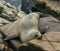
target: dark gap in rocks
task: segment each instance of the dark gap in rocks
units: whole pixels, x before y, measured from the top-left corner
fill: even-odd
[[[0,7],[0,15],[2,13],[3,7]]]
[[[1,15],[0,16],[0,17],[12,22],[13,22],[17,19],[13,19],[9,17],[7,19],[7,16]]]
[[[53,1],[58,1],[59,3],[60,0],[50,0]]]
[[[14,50],[15,51],[19,51],[19,47],[16,48],[11,42],[9,39],[8,41],[4,41],[8,44],[9,48],[10,48]],[[16,38],[11,41],[17,40],[17,43],[19,41],[18,38]]]
[[[45,51],[43,48],[37,47],[33,45],[29,45],[29,44],[26,46],[21,46],[19,51]]]

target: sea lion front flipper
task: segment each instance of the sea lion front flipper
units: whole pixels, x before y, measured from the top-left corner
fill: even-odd
[[[4,39],[5,41],[10,40],[18,37],[17,36],[16,34],[11,34],[9,35]]]

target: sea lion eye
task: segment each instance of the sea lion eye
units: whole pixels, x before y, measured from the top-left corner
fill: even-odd
[[[36,32],[34,37],[37,38],[38,38],[42,35],[38,32]]]
[[[36,34],[35,37],[36,38],[39,36]]]

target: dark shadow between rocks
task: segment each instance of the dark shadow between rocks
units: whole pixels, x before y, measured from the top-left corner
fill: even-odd
[[[19,51],[45,51],[43,48],[34,46],[35,45],[30,45],[24,46],[25,45],[21,46]]]

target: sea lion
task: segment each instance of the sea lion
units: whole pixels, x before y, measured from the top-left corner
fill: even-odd
[[[26,16],[21,18],[22,19],[15,21],[17,22],[12,23],[10,27],[8,28],[10,29],[5,30],[4,29],[5,33],[9,34],[4,40],[8,40],[12,39],[16,37],[20,37],[18,38],[22,41],[20,42],[25,42],[31,40],[35,38],[39,38],[41,35],[41,34],[38,29],[38,24],[39,14],[37,13],[30,13],[30,14]],[[9,32],[10,32],[11,33],[9,33]]]
[[[42,35],[43,34],[44,34],[48,32],[55,31],[53,32],[57,31],[60,31],[60,21],[52,16],[50,15],[43,18],[40,18],[39,21],[39,29]]]
[[[24,17],[21,21],[20,28],[21,26],[20,30],[21,32],[21,36],[20,34],[22,41],[25,41],[36,37],[37,35],[37,37],[42,35],[40,33],[38,30],[38,23],[39,15],[35,13],[30,13],[30,14],[25,17],[27,18]],[[25,34],[27,35],[24,35]],[[23,39],[23,37],[24,37],[24,38]],[[30,37],[30,38],[29,39],[29,37]]]

